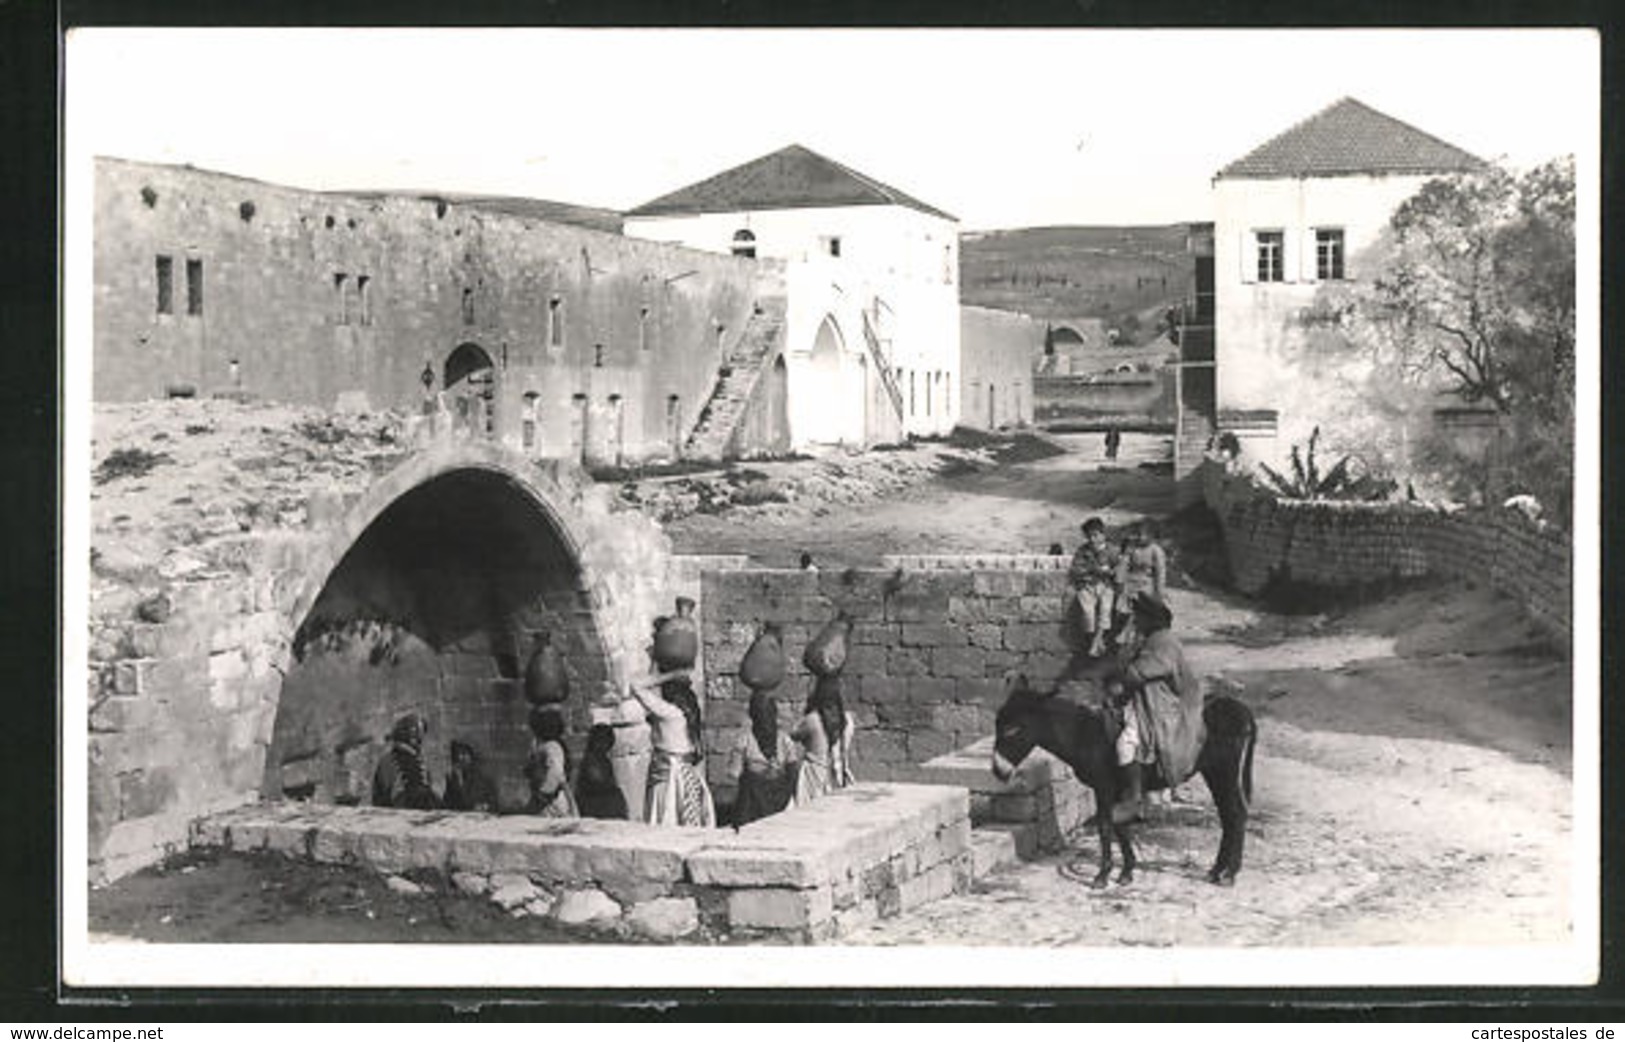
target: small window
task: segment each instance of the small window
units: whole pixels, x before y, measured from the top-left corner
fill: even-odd
[[[475,325],[474,292],[472,288],[465,288],[462,290],[461,303],[462,321],[465,326]]]
[[[187,259],[186,264],[187,290],[187,314],[193,316],[200,316],[203,312],[203,263],[201,259]]]
[[[563,322],[562,297],[554,296],[549,299],[548,310],[548,344],[553,347],[563,346]]]
[[[1257,282],[1280,282],[1284,280],[1284,233],[1280,231],[1258,231],[1256,235],[1257,252],[1256,257]]]
[[[954,284],[954,271],[953,248],[951,244],[945,244],[943,248],[942,267],[942,280],[944,284]]]
[[[370,287],[371,277],[366,275],[358,275],[356,281],[360,325],[370,325],[372,321],[370,302]]]
[[[537,439],[537,424],[539,401],[539,395],[535,392],[527,392],[524,397],[524,409],[522,417],[522,446],[526,449],[534,449]]]
[[[749,258],[756,258],[756,239],[753,233],[748,229],[740,229],[734,233],[732,241],[732,252],[734,256]]]
[[[334,302],[334,321],[339,324],[348,324],[350,320],[348,293],[349,293],[348,274],[340,272],[333,275]]]
[[[165,256],[157,256],[156,261],[157,295],[156,306],[158,314],[173,314],[173,262],[171,257]]]
[[[638,342],[640,351],[650,350],[650,342],[648,332],[650,309],[646,306],[639,308],[638,325]]]
[[[839,257],[842,255],[841,250],[841,238],[838,236],[823,236],[819,238],[822,251],[833,257]]]
[[[1344,280],[1344,231],[1340,228],[1322,228],[1315,231],[1316,265],[1316,278],[1325,281]]]
[[[908,373],[908,412],[910,416],[915,415],[916,411],[916,393],[915,372],[911,369]]]
[[[594,346],[594,368],[603,368],[604,347],[601,343]]]

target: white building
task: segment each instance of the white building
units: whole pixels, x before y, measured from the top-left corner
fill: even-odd
[[[787,315],[784,344],[791,440],[796,448],[819,444],[867,445],[897,440],[906,435],[947,433],[956,423],[960,390],[958,227],[955,217],[795,144],[639,206],[626,215],[624,234],[711,251],[784,261]]]
[[[1223,168],[1215,177],[1216,393],[1219,426],[1256,439],[1250,450],[1266,459],[1279,458],[1293,443],[1302,443],[1325,410],[1340,372],[1314,350],[1314,301],[1324,284],[1364,278],[1363,253],[1377,238],[1396,208],[1434,176],[1479,168],[1484,162],[1462,150],[1350,98],[1341,99]]]

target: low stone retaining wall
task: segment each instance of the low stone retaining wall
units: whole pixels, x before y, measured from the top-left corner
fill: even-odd
[[[390,873],[432,868],[466,891],[486,894],[515,914],[549,915],[561,922],[675,938],[703,928],[716,935],[768,934],[796,942],[817,941],[968,888],[972,877],[970,797],[963,788],[935,785],[859,784],[815,802],[733,830],[657,827],[639,823],[325,806],[302,803],[256,804],[197,820],[192,829],[193,845],[244,851],[268,850],[325,863],[362,864]]]
[[[1538,526],[1513,509],[1449,510],[1426,504],[1292,501],[1277,499],[1244,475],[1228,473],[1217,461],[1207,460],[1202,471],[1204,499],[1220,520],[1233,583],[1242,593],[1255,594],[1274,580],[1283,580],[1330,587],[1349,587],[1396,579],[1438,575],[1485,583],[1518,601],[1531,619],[1555,640],[1566,646],[1572,635],[1572,538],[1554,526]]]

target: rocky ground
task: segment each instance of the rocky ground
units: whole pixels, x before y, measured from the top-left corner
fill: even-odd
[[[1489,592],[1458,586],[1412,589],[1381,602],[1309,613],[1269,611],[1221,591],[1212,530],[1185,518],[1164,526],[1174,554],[1176,623],[1201,671],[1239,686],[1261,722],[1245,871],[1233,890],[1217,890],[1200,881],[1218,842],[1217,822],[1200,781],[1188,787],[1191,802],[1156,808],[1140,834],[1142,867],[1134,885],[1089,892],[1060,869],[1097,855],[1092,834],[1066,854],[1007,869],[966,893],[882,923],[846,940],[862,945],[951,944],[1210,946],[1521,944],[1564,941],[1570,934],[1572,688],[1569,663],[1544,649],[1514,607]],[[1063,437],[1058,455],[1036,444],[929,444],[891,453],[751,465],[726,472],[622,482],[622,496],[662,516],[679,552],[748,552],[763,563],[790,565],[804,549],[825,565],[867,564],[890,552],[1041,551],[1055,541],[1073,547],[1080,520],[1096,514],[1112,525],[1169,511],[1166,439],[1130,435],[1118,462],[1101,460],[1096,436]],[[429,882],[427,893],[403,894],[371,875],[328,868],[224,858],[179,862],[133,876],[91,896],[91,926],[106,934],[157,940],[418,940],[544,941],[588,938],[540,920],[516,920],[495,906]]]

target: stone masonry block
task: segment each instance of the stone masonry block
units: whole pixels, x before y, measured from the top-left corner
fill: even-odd
[[[916,731],[908,734],[906,743],[909,761],[919,763],[951,751],[955,746],[954,736],[934,731]]]
[[[856,699],[878,706],[887,703],[907,701],[908,697],[908,679],[878,675],[870,675],[862,678],[857,687]]]
[[[928,675],[931,671],[927,652],[920,649],[906,649],[893,648],[888,651],[886,673],[890,677],[912,677]]]
[[[1022,652],[1055,648],[1058,642],[1054,626],[1040,623],[1013,623],[1006,627],[1004,635],[1004,645],[1007,650]]]
[[[844,672],[850,675],[882,674],[886,672],[888,652],[887,646],[877,644],[853,646],[849,651],[847,663]]]
[[[767,888],[811,889],[828,881],[828,866],[823,860],[810,853],[764,847],[760,848],[720,847],[700,849],[687,857],[685,864],[688,879],[695,884],[741,888]]]
[[[1018,617],[1023,621],[1055,622],[1061,617],[1062,605],[1059,598],[1044,597],[1028,595],[1020,598]]]
[[[979,706],[995,711],[1003,703],[1006,691],[1005,684],[1002,678],[972,677],[958,678],[955,683],[955,700],[962,704]]]
[[[907,680],[908,700],[913,703],[924,705],[935,705],[953,702],[956,692],[955,682],[951,679],[933,676],[934,677],[912,677]]]
[[[1003,627],[990,622],[984,622],[964,625],[970,646],[985,649],[998,649],[1003,647]]]
[[[899,643],[901,624],[875,622],[860,622],[854,624],[850,641],[856,648],[868,645],[879,645],[890,646]]]
[[[906,623],[901,626],[900,644],[905,647],[927,648],[962,647],[968,643],[968,638],[962,627],[942,622],[932,623]]]
[[[981,648],[968,647],[938,647],[931,652],[931,661],[932,673],[937,677],[947,679],[973,678],[982,676],[986,666],[986,653]]]
[[[833,915],[832,895],[828,886],[813,889],[749,888],[734,890],[729,894],[728,915],[730,925],[735,928],[788,930],[805,929],[824,922]]]
[[[909,758],[904,742],[904,736],[899,732],[884,730],[873,730],[859,733],[854,736],[854,757],[859,763],[890,764],[907,762]]]
[[[1018,597],[1026,592],[1025,574],[1021,573],[1003,572],[979,572],[974,575],[973,589],[976,594],[999,597]]]

